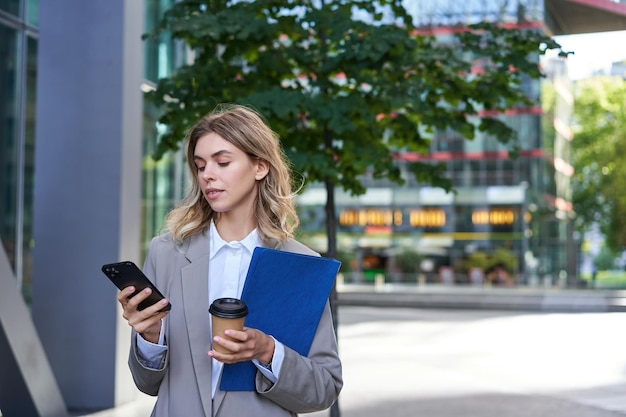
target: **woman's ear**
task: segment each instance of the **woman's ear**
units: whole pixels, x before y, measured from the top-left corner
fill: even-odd
[[[261,180],[267,176],[269,172],[269,163],[263,159],[259,159],[257,162],[257,171],[255,177],[256,180]]]

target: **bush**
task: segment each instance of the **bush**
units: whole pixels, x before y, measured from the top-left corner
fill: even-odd
[[[403,273],[415,273],[419,272],[420,267],[420,263],[422,259],[421,255],[414,251],[409,249],[406,249],[399,253],[395,255],[395,264],[398,269]]]
[[[471,253],[462,263],[462,270],[467,273],[472,268],[479,268],[486,272],[499,266],[506,270],[508,273],[513,274],[516,270],[518,261],[514,253],[507,249],[499,248],[490,254],[486,252],[479,251]]]

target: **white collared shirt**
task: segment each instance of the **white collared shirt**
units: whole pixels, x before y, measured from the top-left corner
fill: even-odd
[[[209,306],[215,299],[225,297],[240,298],[254,248],[261,245],[256,228],[242,240],[229,242],[224,241],[219,234],[213,222],[211,222],[209,233],[209,241],[210,258],[208,276],[208,292]],[[160,368],[167,347],[164,343],[163,325],[158,344],[150,343],[138,335],[137,342],[139,356],[143,359],[144,365],[156,369]],[[272,382],[276,382],[278,377],[284,356],[284,346],[275,339],[275,348],[271,370],[260,364],[258,360],[252,361],[259,370]],[[224,364],[212,358],[213,371],[212,376],[212,397],[215,393]]]

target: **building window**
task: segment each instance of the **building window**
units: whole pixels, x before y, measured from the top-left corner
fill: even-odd
[[[4,80],[0,85],[0,150],[1,165],[0,178],[0,217],[1,221],[0,234],[4,248],[9,258],[10,262],[15,271],[16,257],[16,230],[19,168],[18,161],[18,151],[19,147],[18,136],[18,114],[19,106],[18,95],[19,89],[17,84],[19,56],[18,49],[18,32],[10,28],[0,25],[0,80]],[[8,2],[4,1],[1,6],[6,7]]]
[[[19,9],[20,7],[20,0],[0,0],[0,9],[13,15],[18,16],[20,11]]]
[[[32,280],[33,216],[35,121],[36,80],[37,68],[37,19],[38,0],[11,1],[0,0],[0,70],[0,239],[19,286],[28,302]],[[27,22],[22,18],[27,14]]]

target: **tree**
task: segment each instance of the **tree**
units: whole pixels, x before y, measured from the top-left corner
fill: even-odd
[[[221,101],[252,105],[264,114],[280,138],[296,170],[309,182],[325,183],[327,198],[325,210],[328,242],[327,256],[336,256],[336,225],[334,195],[337,186],[355,195],[366,192],[360,180],[364,174],[403,183],[395,157],[402,150],[426,154],[433,131],[451,129],[470,139],[479,131],[492,135],[516,150],[515,132],[496,117],[474,117],[482,110],[498,113],[510,108],[530,104],[521,87],[522,81],[541,77],[537,59],[547,49],[560,48],[556,42],[536,30],[511,30],[486,23],[473,25],[455,35],[453,43],[441,45],[431,36],[417,32],[401,0],[321,0],[313,1],[263,0],[249,1],[184,0],[173,5],[151,37],[166,34],[184,42],[195,53],[193,62],[182,67],[171,77],[160,80],[148,98],[164,110],[160,122],[169,128],[163,136],[156,157],[179,147],[189,126]],[[448,190],[453,189],[441,165],[413,162],[407,166],[419,181]],[[331,306],[335,310],[334,292],[331,296]]]
[[[572,143],[574,172],[573,183],[573,201],[577,216],[576,221],[577,228],[582,232],[588,230],[591,224],[597,223],[606,238],[606,244],[610,249],[620,252],[626,245],[626,161],[624,157],[626,150],[626,82],[617,77],[595,77],[578,81],[575,87],[574,116],[575,120],[574,139]]]
[[[594,261],[598,270],[611,270],[616,269],[616,261],[619,257],[620,254],[616,252],[607,246],[602,246],[597,256]]]
[[[221,101],[251,104],[262,112],[279,135],[296,170],[310,182],[323,181],[328,191],[327,218],[330,256],[335,252],[333,194],[336,185],[356,195],[366,192],[359,179],[368,171],[375,178],[385,177],[398,183],[403,183],[394,157],[401,151],[427,152],[432,131],[451,129],[470,139],[480,130],[515,148],[515,131],[495,117],[474,118],[480,109],[498,112],[517,106],[530,104],[520,86],[524,79],[542,77],[537,64],[540,53],[561,46],[536,30],[510,30],[486,23],[474,25],[456,35],[453,44],[440,45],[434,38],[417,32],[400,0],[304,1],[297,2],[276,0],[237,1],[186,0],[177,3],[168,11],[155,31],[146,37],[156,37],[166,33],[185,42],[194,53],[194,60],[169,78],[162,79],[146,97],[164,110],[160,121],[169,129],[162,137],[156,156],[179,147],[189,126]],[[441,166],[414,162],[408,167],[420,181],[449,190],[451,186]]]

